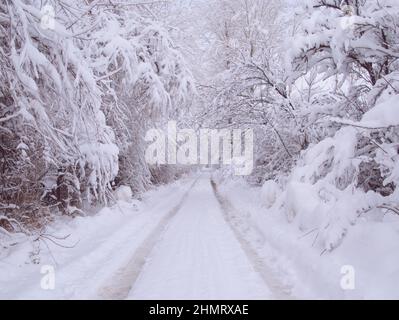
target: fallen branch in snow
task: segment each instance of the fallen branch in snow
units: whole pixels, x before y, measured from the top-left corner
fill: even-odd
[[[382,204],[377,206],[376,206],[365,209],[359,213],[359,217],[360,216],[365,213],[367,213],[374,209],[381,209],[393,212],[394,213],[399,216],[399,208],[388,204]]]
[[[313,229],[308,232],[307,232],[298,238],[299,240],[304,238],[310,235],[316,231],[320,229],[319,228],[315,228]]]
[[[73,246],[68,246],[61,244],[54,240],[64,240],[68,239],[71,235],[71,234],[61,237],[59,237],[47,234],[42,233],[33,241],[42,241],[46,247],[51,257],[55,264],[55,265],[59,265],[53,254],[46,240],[50,241],[51,242],[57,246],[60,247],[67,249],[71,249],[75,248],[80,241],[79,239],[75,244],[71,245]]]
[[[384,204],[379,206],[376,208],[381,209],[385,209],[389,211],[393,212],[397,215],[399,215],[399,208]]]
[[[56,241],[54,239],[58,240],[65,240],[71,236],[69,235],[65,236],[67,237],[58,238],[54,236],[50,235],[42,234],[37,238],[37,240],[41,240],[45,239],[48,240],[54,244],[60,247],[68,249],[72,249],[76,247],[76,245],[80,242],[79,240],[74,244],[72,246],[68,246],[61,244]],[[51,238],[55,238],[53,239]]]

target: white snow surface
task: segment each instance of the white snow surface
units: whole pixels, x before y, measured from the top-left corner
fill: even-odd
[[[330,252],[326,252],[315,243],[319,232],[315,229],[300,230],[297,223],[289,221],[279,205],[268,209],[260,199],[262,188],[251,187],[243,181],[239,181],[228,182],[221,186],[222,193],[232,204],[236,209],[237,214],[236,219],[244,235],[252,243],[257,246],[259,253],[285,282],[287,287],[291,288],[291,294],[292,298],[309,299],[399,299],[399,218],[391,214],[381,214],[375,211],[365,214],[354,224],[348,229],[342,242],[336,249]],[[300,185],[291,186],[296,198],[288,205],[295,205],[302,215],[307,216],[303,211],[310,210],[317,219],[317,210],[313,211],[314,200],[309,192]],[[355,272],[354,281],[355,286],[354,290],[342,290],[341,283],[343,277],[342,268],[346,266],[353,267]],[[285,192],[280,192],[279,198],[287,199]],[[357,199],[349,199],[348,205]]]
[[[130,202],[133,198],[133,194],[131,188],[128,186],[120,186],[114,191],[114,195],[115,199],[119,201]]]
[[[398,106],[399,100],[397,94],[386,99],[382,102],[378,104],[364,115],[360,124],[366,126],[373,128],[395,126],[399,125],[399,119]]]
[[[388,299],[399,298],[397,286],[399,282],[399,219],[389,216],[382,219],[364,217],[350,228],[342,244],[332,252],[323,253],[314,245],[316,233],[301,232],[295,224],[288,223],[286,217],[261,198],[264,194],[273,196],[273,202],[278,202],[281,192],[277,185],[270,183],[270,190],[250,187],[241,180],[224,182],[213,189],[209,173],[187,177],[173,184],[148,192],[140,203],[120,201],[113,207],[104,209],[96,215],[55,222],[47,229],[46,234],[62,237],[71,234],[66,240],[54,240],[69,248],[56,245],[50,241],[41,242],[39,264],[33,264],[28,255],[34,249],[29,241],[18,244],[0,260],[0,298],[5,299],[226,299]],[[356,273],[356,290],[345,291],[341,287],[341,268],[347,265],[354,266]],[[40,285],[43,276],[41,268],[46,265],[55,266],[55,290],[43,290]],[[303,193],[296,193],[293,203],[312,201]],[[304,206],[294,206],[294,210],[302,210]]]
[[[163,234],[162,238],[150,256],[136,284],[128,296],[132,299],[266,299],[271,297],[270,291],[257,273],[245,254],[234,234],[225,221],[211,187],[209,178],[199,179],[175,218],[168,226]]]
[[[34,249],[31,242],[27,241],[13,248],[11,252],[0,260],[0,298],[7,299],[101,299],[100,292],[101,287],[122,266],[129,260],[141,243],[155,227],[162,217],[178,203],[192,181],[182,180],[171,185],[159,188],[146,194],[139,206],[135,200],[131,203],[120,201],[114,207],[102,209],[97,215],[85,217],[79,217],[72,220],[59,221],[48,228],[46,234],[62,237],[70,234],[69,238],[63,241],[54,240],[64,246],[73,246],[73,248],[66,248],[56,245],[50,241],[46,241],[47,246],[41,241],[40,264],[32,264],[28,256]],[[55,266],[55,290],[43,290],[40,285],[42,277],[41,268],[46,265]]]

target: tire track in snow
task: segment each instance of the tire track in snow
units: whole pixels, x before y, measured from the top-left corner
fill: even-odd
[[[128,295],[131,289],[134,285],[142,270],[146,262],[147,258],[157,243],[162,233],[168,224],[181,208],[186,200],[190,192],[198,181],[198,177],[191,185],[185,193],[178,204],[164,216],[151,233],[146,238],[138,248],[128,263],[117,271],[108,282],[108,283],[99,290],[99,297],[106,300],[119,300],[127,298]]]
[[[234,224],[232,214],[236,210],[230,202],[222,196],[218,190],[216,183],[211,179],[211,183],[214,194],[221,208],[225,222],[229,225],[244,252],[256,271],[271,291],[276,300],[291,300],[295,298],[291,294],[291,288],[281,282],[272,268],[267,265],[248,240],[245,238]],[[264,237],[260,230],[255,230],[259,232],[264,239]]]

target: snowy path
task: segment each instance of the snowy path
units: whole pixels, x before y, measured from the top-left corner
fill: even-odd
[[[58,241],[65,246],[74,246],[70,249],[49,241],[45,244],[40,242],[40,264],[33,264],[29,257],[34,248],[30,241],[25,241],[15,248],[6,258],[0,259],[0,269],[4,272],[0,273],[0,299],[103,299],[111,298],[112,294],[104,294],[103,288],[109,286],[109,279],[115,280],[115,274],[119,273],[121,267],[131,267],[132,257],[136,257],[143,243],[155,232],[159,235],[159,226],[164,223],[167,216],[176,209],[193,183],[193,178],[187,178],[170,185],[161,187],[146,194],[138,210],[131,203],[121,203],[111,208],[105,208],[94,216],[81,217],[71,220],[59,221],[48,228],[47,233],[57,236],[71,235],[66,241]],[[44,276],[40,269],[44,266],[54,267],[55,273],[55,288],[51,290],[42,290],[41,283]],[[131,282],[127,281],[122,284],[117,281],[113,281],[112,286],[121,288],[125,286],[124,298],[129,291]],[[120,293],[114,297],[121,297]]]
[[[212,189],[209,177],[204,177],[199,179],[176,215],[164,229],[141,271],[128,296],[129,299],[271,299],[278,297],[267,285],[259,270],[249,256],[231,228],[226,222],[221,209]]]
[[[99,291],[100,298],[108,299],[125,299],[140,273],[146,261],[147,257],[156,244],[160,234],[164,229],[167,224],[178,212],[185,201],[190,191],[197,181],[194,181],[192,185],[182,198],[180,202],[164,216],[153,231],[146,238],[130,260],[128,264],[122,267],[110,280],[108,284],[102,287]]]
[[[189,178],[149,194],[142,204],[142,208],[137,211],[128,203],[112,208],[105,208],[102,213],[95,216],[76,219],[65,226],[55,225],[53,232],[57,234],[71,233],[70,243],[77,243],[71,250],[49,243],[49,252],[43,251],[40,264],[34,265],[25,263],[30,246],[26,243],[0,264],[5,271],[0,277],[0,298],[49,299],[274,299],[289,298],[284,286],[280,285],[278,278],[232,223],[231,214],[232,210],[212,186],[210,176],[204,175],[199,177]],[[58,260],[55,266],[56,285],[54,290],[43,290],[40,286],[42,277],[41,266],[53,265],[54,259]]]

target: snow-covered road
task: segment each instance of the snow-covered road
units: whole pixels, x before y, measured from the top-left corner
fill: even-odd
[[[365,234],[361,228],[353,228],[346,242],[337,250],[327,255],[320,255],[320,251],[313,247],[313,239],[304,236],[258,203],[258,190],[249,188],[241,182],[222,184],[212,182],[210,174],[205,173],[199,176],[189,176],[174,183],[147,192],[139,203],[135,201],[121,202],[110,208],[104,208],[98,214],[72,219],[60,219],[48,227],[43,239],[21,241],[10,249],[0,260],[0,299],[222,299],[300,299],[318,298],[339,299],[397,297],[397,286],[386,274],[393,274],[395,280],[395,262],[379,248],[386,247],[389,252],[394,252],[397,236],[386,230],[386,235],[391,237],[392,241],[381,240],[381,246],[374,248],[372,255],[357,244],[360,239],[367,244]],[[346,291],[341,288],[341,269],[342,265],[355,265],[357,270],[356,277],[359,290]],[[51,288],[42,287],[50,275],[46,272],[54,268],[55,287]],[[367,235],[375,242],[381,231],[368,228]],[[384,271],[378,274],[378,282],[372,278],[375,267]],[[379,253],[379,259],[371,261]],[[65,240],[59,240],[68,235]]]
[[[32,249],[27,242],[0,263],[5,273],[0,276],[0,297],[7,298],[60,299],[224,299],[277,299],[285,296],[274,286],[272,275],[265,275],[267,268],[246,241],[242,239],[229,220],[227,210],[212,188],[210,175],[205,174],[189,178],[155,192],[143,200],[142,206],[137,212],[132,205],[121,203],[114,208],[106,209],[96,216],[77,219],[64,225],[55,225],[49,233],[60,235],[71,232],[71,236],[65,245],[76,243],[70,250],[50,242],[40,250],[40,264],[27,263],[27,255]],[[55,270],[55,289],[45,291],[40,285],[44,276],[41,267],[51,265]]]
[[[225,220],[221,209],[212,189],[209,177],[201,177],[196,183],[176,215],[168,224],[159,236],[158,242],[149,255],[147,261],[130,292],[128,298],[133,299],[260,299],[273,298],[273,295],[233,232]]]

